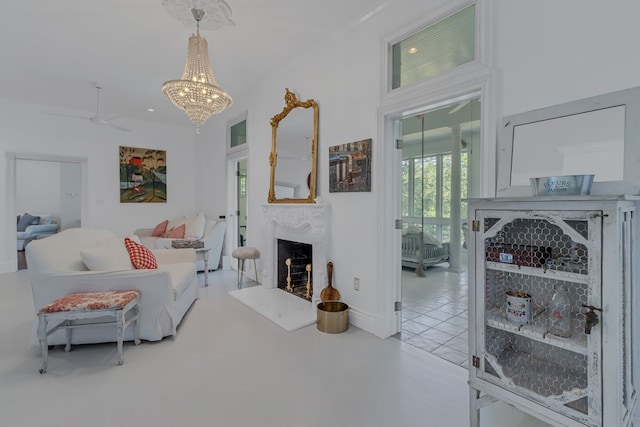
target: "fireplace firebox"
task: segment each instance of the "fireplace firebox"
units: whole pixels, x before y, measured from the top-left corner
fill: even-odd
[[[305,299],[310,300],[313,293],[312,258],[312,245],[310,244],[281,239],[277,239],[277,287]],[[306,288],[309,283],[309,289]]]

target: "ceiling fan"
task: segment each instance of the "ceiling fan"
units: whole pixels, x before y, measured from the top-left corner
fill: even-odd
[[[43,112],[43,114],[64,117],[87,120],[92,123],[110,126],[121,131],[127,132],[131,130],[129,129],[110,122],[120,116],[114,115],[106,116],[102,115],[100,109],[100,92],[102,88],[99,84],[94,82],[93,85],[97,91],[96,112],[95,116],[87,117],[67,114],[53,113]]]

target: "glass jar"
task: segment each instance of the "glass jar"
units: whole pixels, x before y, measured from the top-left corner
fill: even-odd
[[[571,327],[572,317],[571,306],[572,306],[566,286],[563,284],[556,285],[554,293],[549,306],[549,326],[548,333],[562,337],[571,337]]]

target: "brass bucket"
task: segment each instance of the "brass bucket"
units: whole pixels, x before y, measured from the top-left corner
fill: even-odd
[[[340,333],[346,331],[348,328],[348,312],[349,308],[347,304],[337,301],[325,301],[327,302],[322,302],[317,305],[317,329],[322,332],[331,333]]]

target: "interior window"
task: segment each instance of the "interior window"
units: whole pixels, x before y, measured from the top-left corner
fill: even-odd
[[[475,5],[471,5],[436,22],[395,44],[391,47],[392,75],[392,89],[403,87],[418,81],[430,78],[459,66],[475,60]]]
[[[241,145],[246,144],[246,136],[247,138],[246,129],[246,120],[242,120],[242,121],[230,127],[230,147],[233,148]]]

